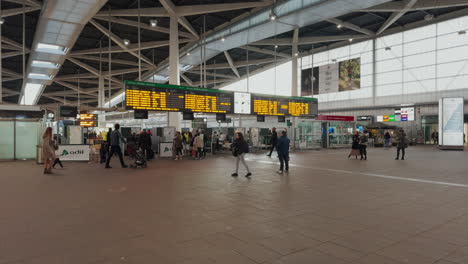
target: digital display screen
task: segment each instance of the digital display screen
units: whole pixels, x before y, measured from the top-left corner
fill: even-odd
[[[318,114],[318,107],[317,100],[313,98],[285,97],[280,97],[260,96],[253,94],[252,97],[252,114],[262,115],[279,116],[294,116],[299,117],[314,116]]]
[[[207,89],[172,85],[153,83],[138,82],[132,81],[126,81],[126,106],[127,110],[141,109],[142,110],[164,111],[185,112],[223,113],[228,114],[233,114],[233,94],[229,92]]]
[[[79,117],[79,122],[80,126],[85,127],[97,127],[97,115],[91,114],[80,114]]]

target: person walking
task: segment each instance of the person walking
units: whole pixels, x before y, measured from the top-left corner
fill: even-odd
[[[438,145],[439,139],[439,134],[437,130],[435,128],[433,132],[431,135],[432,141],[433,139],[433,143],[436,147]]]
[[[146,159],[149,160],[151,157],[150,153],[151,151],[151,146],[152,144],[150,135],[147,132],[145,128],[140,134],[139,141],[139,147],[141,148]]]
[[[400,150],[402,154],[401,160],[404,160],[405,158],[405,150],[408,146],[408,140],[406,136],[406,134],[403,129],[401,129],[398,134],[396,139],[397,143],[397,156],[395,159],[395,160],[399,160],[400,154]]]
[[[195,159],[198,160],[202,159],[203,155],[203,145],[204,147],[203,139],[201,135],[202,134],[197,133],[195,137],[194,138],[193,145],[193,149],[195,152]]]
[[[391,145],[391,136],[389,132],[387,131],[384,135],[384,146],[385,148],[389,148]]]
[[[359,148],[361,159],[362,160],[367,160],[367,150],[368,140],[367,131],[363,131],[365,132],[359,137]]]
[[[249,178],[252,174],[249,169],[245,161],[245,154],[249,152],[249,148],[248,144],[245,140],[243,135],[240,131],[235,134],[235,138],[234,141],[231,145],[232,152],[234,157],[236,157],[236,172],[231,175],[232,177],[236,177],[238,176],[239,166],[239,162],[242,162],[248,173],[244,176]]]
[[[128,166],[124,163],[122,151],[120,146],[122,142],[124,143],[126,142],[119,130],[120,129],[120,125],[115,123],[114,128],[115,128],[110,135],[110,152],[107,158],[105,168],[113,168],[109,165],[112,157],[114,153],[117,153],[119,157],[122,168],[127,168]]]
[[[360,139],[360,135],[358,131],[355,131],[355,133],[352,138],[352,147],[351,151],[348,156],[348,160],[351,156],[355,156],[357,160],[357,156],[360,155],[359,145]]]
[[[44,174],[51,174],[52,172],[52,164],[56,159],[55,150],[55,144],[53,138],[52,132],[52,128],[51,127],[47,127],[43,135],[42,140],[43,138],[42,147],[42,157],[44,164]]]
[[[183,143],[183,139],[180,132],[178,131],[177,131],[173,141],[173,148],[175,151],[175,160],[182,160],[183,154],[182,155]]]
[[[276,173],[283,173],[283,171],[288,172],[289,170],[289,156],[290,140],[287,136],[287,132],[282,130],[281,135],[281,136],[278,141],[277,148],[278,155],[280,163],[280,168],[278,172]]]
[[[266,156],[271,157],[272,153],[275,148],[277,149],[278,140],[277,131],[276,133],[276,129],[277,128],[273,127],[271,133],[271,138],[270,142],[271,146],[270,153]]]

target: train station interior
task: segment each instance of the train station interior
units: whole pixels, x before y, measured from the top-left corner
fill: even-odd
[[[314,264],[468,264],[468,107],[468,15],[468,0],[6,0],[0,0],[0,264]]]

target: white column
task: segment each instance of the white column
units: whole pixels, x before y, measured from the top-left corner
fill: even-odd
[[[105,105],[105,93],[104,82],[104,78],[103,76],[99,76],[98,83],[98,106],[99,108],[103,108]]]
[[[294,96],[298,96],[298,54],[298,47],[299,29],[295,29],[293,38],[292,53],[292,85],[291,87],[292,91],[291,95]]]
[[[178,26],[178,19],[174,16],[170,16],[170,48],[169,53],[170,51],[169,58],[169,84],[176,85],[180,85],[179,59],[179,48],[178,31],[179,33]],[[181,128],[181,114],[179,113],[169,112],[168,117],[168,127],[175,127],[178,132]]]

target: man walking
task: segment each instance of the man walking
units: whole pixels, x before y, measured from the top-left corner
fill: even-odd
[[[110,135],[110,143],[111,149],[106,161],[106,165],[105,168],[112,168],[109,164],[112,157],[114,153],[118,153],[120,161],[122,168],[127,168],[128,166],[124,163],[122,151],[120,146],[121,142],[125,143],[125,140],[121,134],[119,130],[120,126],[119,124],[115,124],[115,128]]]
[[[439,134],[435,128],[431,136],[434,144],[436,147],[438,144],[439,138]]]
[[[277,128],[273,127],[271,133],[271,147],[270,152],[267,156],[271,157],[272,153],[275,148],[278,150],[277,146],[278,142],[278,138],[277,134],[276,129]]]
[[[289,168],[289,153],[290,141],[288,137],[287,136],[286,131],[282,131],[281,134],[282,134],[278,141],[277,146],[277,150],[280,162],[280,169],[277,173],[283,173],[283,171],[288,172]]]

